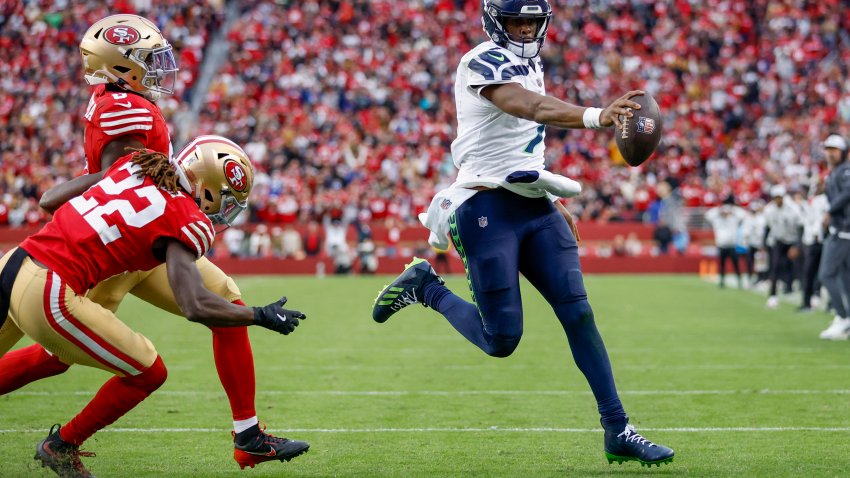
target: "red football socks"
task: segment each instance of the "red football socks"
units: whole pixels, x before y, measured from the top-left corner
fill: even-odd
[[[213,334],[213,350],[216,368],[221,382],[229,400],[234,421],[250,419],[256,416],[255,403],[255,388],[256,388],[253,356],[248,334],[247,327],[210,327]],[[235,300],[234,304],[246,306],[241,300]]]
[[[107,381],[81,412],[60,429],[60,435],[63,441],[76,445],[80,445],[97,431],[113,423],[122,416],[135,407],[163,384],[167,377],[167,370],[159,355],[153,364],[139,375],[122,377],[116,376]]]
[[[32,382],[48,377],[60,374],[66,371],[70,366],[62,362],[55,356],[48,353],[41,345],[35,344],[30,346],[8,352],[0,358],[0,396],[16,390]]]

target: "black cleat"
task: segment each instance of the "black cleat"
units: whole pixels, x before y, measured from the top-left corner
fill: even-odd
[[[610,465],[614,462],[621,464],[626,461],[638,461],[643,466],[649,466],[656,465],[660,467],[662,463],[672,463],[674,456],[674,451],[667,447],[653,443],[643,437],[635,431],[634,427],[626,422],[624,429],[619,433],[615,430],[605,430],[604,439],[605,454]]]
[[[255,438],[245,445],[240,445],[234,441],[234,458],[242,470],[247,466],[253,468],[257,464],[274,460],[287,462],[309,450],[310,445],[306,442],[284,438],[276,437],[270,434],[265,433],[263,429]]]
[[[60,425],[56,424],[51,428],[48,436],[37,445],[34,459],[40,461],[43,467],[49,467],[59,476],[63,478],[95,478],[85,467],[80,460],[80,456],[93,457],[96,455],[91,452],[80,451],[78,446],[72,444],[62,440],[59,433]]]
[[[406,265],[403,273],[381,291],[375,301],[373,309],[373,320],[380,323],[384,322],[401,309],[415,303],[421,303],[425,305],[423,301],[422,288],[427,284],[434,281],[444,285],[443,279],[438,276],[428,261],[420,258],[414,257],[411,263]]]

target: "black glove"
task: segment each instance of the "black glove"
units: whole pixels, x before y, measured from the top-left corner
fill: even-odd
[[[252,307],[254,314],[254,324],[280,333],[286,335],[294,331],[299,324],[299,319],[306,319],[306,315],[299,311],[284,309],[283,307],[287,301],[287,297],[283,297],[278,301],[263,307]]]

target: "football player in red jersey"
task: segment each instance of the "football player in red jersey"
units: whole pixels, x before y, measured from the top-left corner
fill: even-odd
[[[85,295],[86,291],[118,273],[148,270],[167,263],[167,280],[186,319],[217,327],[243,327],[254,324],[288,335],[306,315],[284,308],[285,298],[264,307],[249,307],[229,302],[205,288],[195,261],[204,256],[214,239],[214,224],[229,224],[246,206],[253,179],[252,167],[244,151],[225,137],[207,136],[195,141],[173,161],[162,153],[141,149],[117,159],[98,183],[57,210],[51,222],[0,259],[0,353],[4,353],[25,334],[67,364],[75,363],[100,368],[117,375],[105,383],[83,410],[63,426],[56,425],[36,449],[36,458],[62,476],[83,477],[92,476],[81,462],[80,445],[97,431],[117,420],[157,389],[166,379],[167,371],[152,343]],[[308,450],[308,443],[266,436],[265,451],[287,460]]]
[[[84,35],[80,45],[87,83],[95,87],[85,115],[86,176],[56,186],[43,195],[39,205],[51,212],[101,179],[106,169],[131,148],[143,148],[171,156],[172,148],[167,125],[155,101],[160,95],[172,93],[177,69],[171,46],[152,22],[135,15],[114,15],[96,22]],[[265,435],[260,429],[255,408],[255,378],[252,352],[246,327],[212,327],[214,358],[219,377],[230,402],[234,428],[235,456],[242,467],[277,458],[266,456]],[[104,281],[86,294],[89,299],[114,312],[128,292],[164,310],[182,315],[166,278],[167,273],[164,265],[150,271],[122,274]],[[8,353],[0,359],[0,396],[34,381],[64,372],[69,366],[37,344]],[[196,262],[204,283],[208,289],[232,303],[242,306],[241,294],[234,281],[203,256]],[[259,458],[239,460],[241,446],[250,453],[252,444],[263,454]]]

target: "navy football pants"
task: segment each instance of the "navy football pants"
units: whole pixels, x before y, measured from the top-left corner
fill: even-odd
[[[590,384],[604,422],[622,420],[625,415],[616,390],[606,349],[596,327],[583,283],[576,241],[565,219],[546,198],[531,199],[514,194],[504,189],[481,191],[459,207],[451,219],[452,239],[465,264],[474,304],[469,303],[455,295],[443,286],[434,285],[424,289],[425,302],[443,315],[465,338],[491,356],[506,357],[515,350],[521,338],[523,327],[523,314],[520,294],[519,273],[521,272],[552,306],[567,335],[575,362]]]

